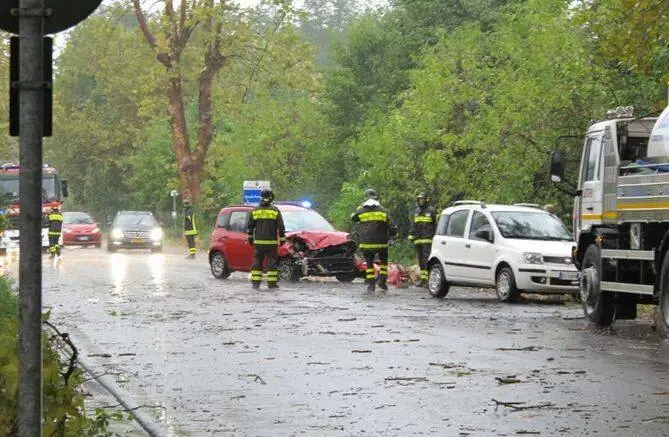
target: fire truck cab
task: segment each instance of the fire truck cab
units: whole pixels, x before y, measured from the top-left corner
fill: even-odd
[[[17,247],[20,238],[19,229],[19,192],[19,185],[20,165],[12,163],[0,164],[0,214],[5,216],[7,220],[7,226],[0,238],[0,245],[10,248]],[[44,225],[42,229],[42,248],[46,250],[49,246],[47,222],[46,217],[53,206],[61,206],[64,199],[68,194],[67,181],[61,180],[56,169],[45,163],[42,169],[42,212]]]

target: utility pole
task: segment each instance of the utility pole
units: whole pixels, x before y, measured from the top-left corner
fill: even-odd
[[[19,193],[19,248],[20,252],[19,269],[19,354],[18,437],[42,437],[42,319],[42,264],[41,241],[42,215],[42,136],[51,134],[50,103],[45,107],[45,90],[51,89],[51,76],[45,77],[45,72],[51,73],[51,53],[45,54],[45,45],[50,50],[50,40],[45,40],[44,35],[60,32],[78,23],[90,15],[99,5],[102,0],[1,0],[0,5],[0,29],[19,35],[18,41],[12,40],[11,47],[18,45],[18,50],[10,50],[11,79],[10,116],[10,135],[19,137],[20,152]],[[49,116],[45,119],[46,110]]]
[[[18,423],[19,437],[41,437],[42,387],[41,369],[42,365],[41,330],[42,299],[41,236],[42,215],[41,206],[43,117],[44,113],[43,102],[45,85],[43,71],[43,27],[44,15],[43,0],[20,0],[18,10],[20,43],[19,52],[19,84],[12,84],[19,87],[20,174],[19,178],[20,194],[20,204],[19,321],[19,376]]]

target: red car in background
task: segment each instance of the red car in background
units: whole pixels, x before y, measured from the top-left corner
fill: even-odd
[[[89,214],[82,212],[64,212],[63,217],[62,236],[64,245],[92,246],[101,247],[101,240],[102,236],[100,230],[99,225]]]
[[[279,247],[279,273],[280,279],[295,282],[304,276],[333,276],[342,282],[351,282],[357,277],[363,277],[364,265],[355,254],[357,247],[356,243],[348,238],[348,233],[336,231],[328,221],[315,211],[300,205],[286,202],[275,202],[282,215],[286,230],[287,243]],[[247,242],[246,227],[249,215],[254,206],[246,205],[231,205],[220,210],[211,237],[209,260],[212,274],[218,278],[225,279],[234,271],[250,272],[253,261],[253,246]]]

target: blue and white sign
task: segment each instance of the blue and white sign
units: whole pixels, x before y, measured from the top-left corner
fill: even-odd
[[[249,205],[258,205],[260,202],[260,195],[262,190],[266,188],[271,188],[270,181],[243,181],[243,200],[244,204]]]

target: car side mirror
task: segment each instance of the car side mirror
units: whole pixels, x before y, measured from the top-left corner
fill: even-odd
[[[565,164],[565,160],[562,152],[556,150],[551,153],[550,172],[551,181],[555,183],[563,182],[564,178]]]
[[[113,223],[112,221],[108,221],[107,224],[108,227],[110,227],[114,224]]]
[[[64,198],[67,198],[69,194],[68,187],[68,181],[66,180],[61,180],[61,186],[62,194]]]
[[[483,228],[476,231],[475,236],[475,237],[489,242],[492,243],[494,240],[491,230]]]

